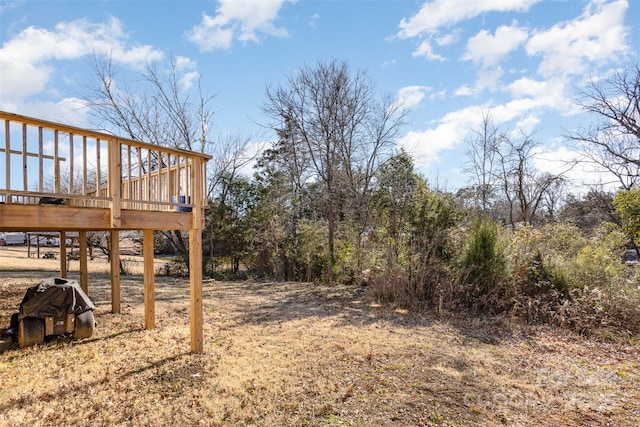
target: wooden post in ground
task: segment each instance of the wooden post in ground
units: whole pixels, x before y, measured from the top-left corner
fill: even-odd
[[[144,269],[144,300],[145,322],[145,329],[155,329],[155,306],[154,283],[154,235],[153,230],[145,229],[143,232],[143,247]]]
[[[66,232],[60,232],[59,235],[60,260],[60,277],[65,278],[67,277],[67,261],[66,238]]]
[[[87,251],[87,231],[79,231],[79,252],[80,274],[80,285],[84,292],[88,294],[88,274]]]
[[[202,280],[202,232],[204,221],[203,164],[200,158],[194,158],[191,167],[191,200],[194,205],[192,209],[192,227],[189,231],[189,263],[190,279],[191,343],[191,353],[202,353],[204,348],[203,323]]]
[[[119,240],[119,234],[118,230],[112,230],[110,233],[110,256],[111,286],[112,308],[112,313],[116,314],[120,314],[121,311],[120,306],[120,271]]]
[[[201,230],[192,228],[189,232],[190,283],[190,308],[191,316],[190,320],[191,332],[191,353],[203,353],[203,315],[202,292],[202,245]]]

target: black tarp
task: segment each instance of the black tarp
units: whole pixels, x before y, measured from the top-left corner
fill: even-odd
[[[78,314],[95,309],[95,306],[79,285],[77,281],[60,278],[48,278],[41,281],[39,285],[28,288],[26,293],[20,305],[20,318],[31,317],[61,317],[71,313]]]

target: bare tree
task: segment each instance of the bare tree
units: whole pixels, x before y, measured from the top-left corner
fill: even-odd
[[[550,184],[544,193],[542,204],[546,211],[547,216],[550,221],[556,221],[560,208],[562,205],[567,184],[567,180],[562,176],[560,176]]]
[[[513,226],[520,221],[527,225],[532,224],[534,217],[544,201],[545,194],[562,180],[564,173],[554,174],[547,172],[541,172],[535,169],[531,163],[537,146],[534,140],[528,135],[521,133],[523,139],[516,141],[505,136],[497,153],[499,161],[501,183],[504,195],[509,205],[509,222]]]
[[[136,79],[137,86],[131,87],[129,81],[118,78],[119,72],[111,56],[101,57],[94,55],[94,72],[98,82],[86,84],[82,95],[89,108],[89,112],[99,125],[107,127],[113,131],[123,131],[130,139],[153,143],[159,145],[199,152],[208,152],[213,141],[211,137],[214,112],[208,108],[214,97],[205,95],[198,80],[195,103],[191,98],[187,82],[180,73],[176,60],[171,60],[167,69],[159,70],[157,66],[148,64]]]
[[[101,57],[94,55],[95,83],[86,84],[81,95],[88,106],[90,113],[94,118],[98,127],[105,127],[114,132],[123,132],[131,139],[153,143],[159,145],[194,151],[205,152],[211,149],[213,111],[208,107],[214,97],[204,95],[198,81],[197,100],[192,101],[187,82],[181,74],[176,60],[171,61],[167,70],[160,70],[155,66],[149,65],[137,76],[135,88],[128,86],[128,81],[118,78],[118,72],[111,56]],[[180,230],[162,232],[178,255],[188,264],[188,248],[184,234]]]
[[[352,75],[346,62],[332,61],[318,64],[315,68],[305,66],[296,74],[290,77],[286,86],[271,87],[267,89],[267,100],[263,109],[274,121],[274,128],[281,133],[286,132],[296,152],[308,157],[314,177],[324,185],[324,200],[328,224],[328,244],[331,267],[336,264],[334,242],[339,210],[346,207],[360,225],[366,223],[373,176],[380,162],[387,158],[406,114],[400,105],[392,103],[388,97],[380,99],[376,96],[374,85],[361,70]]]
[[[471,189],[466,190],[466,194],[470,194],[473,198],[475,202],[475,208],[479,208],[486,212],[490,211],[492,198],[495,196],[496,186],[497,157],[498,147],[500,142],[503,138],[499,133],[498,129],[495,125],[489,112],[483,112],[481,127],[472,131],[472,135],[468,141],[468,147],[465,153],[467,157],[466,172],[471,175]]]
[[[582,98],[580,104],[584,110],[601,118],[600,124],[584,129],[580,129],[567,135],[569,139],[578,142],[584,151],[585,161],[592,163],[611,173],[623,189],[629,189],[639,182],[640,176],[640,67],[636,65],[615,73],[609,78],[602,80],[591,80],[586,89],[580,92]]]
[[[256,146],[252,145],[253,137],[236,134],[228,134],[219,139],[215,149],[207,191],[207,196],[209,200],[216,198],[224,200],[228,191],[226,184],[231,182],[250,169],[250,165],[254,162],[263,148],[262,144]]]
[[[611,191],[607,191],[601,186],[592,186],[586,194],[579,196],[568,194],[565,201],[558,214],[559,220],[570,222],[574,224],[583,231],[591,232],[604,222],[609,222],[620,225],[620,218],[613,204],[614,195]]]

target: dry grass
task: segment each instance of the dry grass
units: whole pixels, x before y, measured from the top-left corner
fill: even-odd
[[[156,330],[143,330],[142,279],[138,276],[122,277],[122,315],[110,314],[109,275],[94,272],[90,277],[90,295],[97,306],[98,328],[93,338],[78,342],[58,338],[36,348],[9,350],[0,355],[0,426],[99,425],[315,426],[336,425],[381,426],[437,425],[442,426],[640,426],[640,357],[637,346],[597,342],[549,328],[521,328],[497,321],[487,322],[416,315],[380,307],[365,300],[362,288],[298,283],[204,283],[205,354],[189,354],[189,293],[187,280],[156,277]],[[7,326],[27,287],[53,272],[4,271],[0,285],[0,326]]]

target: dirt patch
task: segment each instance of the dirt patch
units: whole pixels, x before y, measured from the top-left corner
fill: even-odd
[[[189,354],[189,286],[187,280],[156,277],[156,330],[143,330],[142,276],[122,277],[122,315],[110,314],[109,275],[96,273],[90,275],[89,294],[96,305],[97,329],[93,338],[77,342],[55,338],[36,348],[6,350],[0,357],[0,412],[6,426],[91,425],[198,425],[314,426],[337,425],[383,426],[433,425],[444,426],[640,426],[640,360],[638,346],[598,342],[548,328],[523,328],[501,321],[486,322],[412,314],[380,307],[366,300],[362,288],[298,283],[204,283],[205,354]],[[28,286],[38,282],[48,272],[3,272],[0,284],[0,327],[7,325]]]

